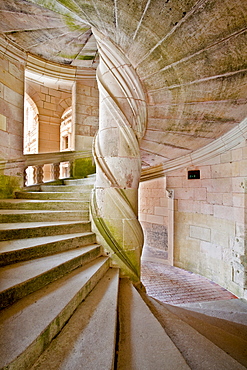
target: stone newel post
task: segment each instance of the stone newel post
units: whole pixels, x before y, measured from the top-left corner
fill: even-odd
[[[98,240],[108,252],[121,269],[122,274],[128,276],[134,281],[140,281],[140,259],[143,242],[143,233],[137,217],[137,210],[138,190],[141,166],[139,143],[145,131],[146,123],[146,106],[144,92],[134,69],[119,49],[101,34],[94,29],[94,34],[97,40],[100,56],[100,64],[97,71],[97,77],[100,95],[99,131],[95,139],[93,150],[97,168],[96,183],[93,193],[91,209],[94,230],[97,234]]]

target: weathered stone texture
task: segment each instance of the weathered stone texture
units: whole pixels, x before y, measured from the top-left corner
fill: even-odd
[[[168,174],[166,179],[168,189],[173,187],[177,206],[175,213],[175,265],[199,273],[217,282],[237,295],[244,296],[246,287],[244,271],[246,271],[244,239],[246,235],[246,184],[247,168],[244,157],[246,149],[246,143],[244,140],[238,147],[223,154],[219,157],[197,167],[201,172],[201,180],[188,180],[186,170],[172,172]],[[240,177],[240,167],[242,171]]]
[[[145,246],[144,248],[148,247],[151,252],[152,248],[157,249],[164,252],[165,250],[167,253],[168,247],[168,234],[167,227],[164,225],[159,225],[154,223],[146,222],[141,222],[144,232],[145,242]]]
[[[140,184],[139,195],[139,216],[144,232],[144,256],[147,256],[157,258],[168,259],[168,201],[166,191],[166,182],[164,178],[145,182]]]
[[[73,104],[75,115],[75,130],[76,134],[75,143],[75,150],[90,150],[92,143],[92,139],[97,131],[99,123],[99,118],[98,105],[99,107],[98,89],[96,85],[96,81],[94,79],[93,83],[94,83],[93,87],[91,81],[78,81],[75,86],[73,96]]]
[[[0,50],[0,84],[1,88],[0,99],[0,113],[1,117],[0,138],[1,139],[0,154],[1,159],[8,159],[17,158],[22,155],[23,147],[23,114],[24,109],[23,105],[24,93],[24,59],[23,62],[13,60],[11,53],[8,53],[8,47],[4,54],[4,56]]]

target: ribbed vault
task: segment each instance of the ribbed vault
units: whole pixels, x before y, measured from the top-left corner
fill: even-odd
[[[146,133],[141,144],[142,163],[144,167],[160,164],[188,154],[209,144],[239,124],[247,116],[247,60],[246,56],[247,46],[247,2],[240,0],[163,0],[90,0],[34,0],[30,2],[22,0],[7,0],[1,2],[1,31],[8,38],[26,50],[55,62],[92,68],[96,55],[96,45],[91,33],[91,25],[119,47],[134,67],[144,87],[148,106],[148,124]]]

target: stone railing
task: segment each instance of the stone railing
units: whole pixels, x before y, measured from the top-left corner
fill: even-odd
[[[63,152],[42,153],[36,154],[27,154],[20,158],[2,162],[0,164],[0,169],[10,171],[16,168],[22,169],[23,173],[23,186],[42,184],[44,182],[56,180],[67,177],[79,177],[75,175],[80,172],[76,167],[80,166],[83,167],[83,161],[87,160],[92,163],[90,170],[94,166],[93,162],[92,151],[65,151]],[[61,171],[64,167],[66,169],[66,173],[62,174]],[[87,173],[83,174],[80,177],[84,177]]]

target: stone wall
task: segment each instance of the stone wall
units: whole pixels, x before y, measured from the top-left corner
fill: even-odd
[[[166,193],[166,183],[165,178],[159,178],[161,179],[151,180],[146,182],[140,183],[139,192],[139,220],[141,223],[144,233],[144,241],[143,258],[158,258],[164,260],[168,260],[168,199]]]
[[[225,287],[238,296],[247,298],[247,262],[246,258],[247,210],[247,146],[245,140],[241,145],[197,167],[171,172],[167,174],[167,188],[174,189],[175,205],[175,239],[174,258],[176,266],[201,274]],[[191,169],[200,169],[200,179],[187,180],[187,172]]]
[[[77,81],[74,87],[73,96],[73,107],[75,114],[75,150],[91,150],[93,138],[98,129],[99,123],[99,96],[96,79],[94,78],[92,79],[88,79]]]
[[[17,49],[12,45],[8,44],[4,38],[1,38],[0,47],[0,144],[0,160],[1,164],[0,169],[0,198],[11,198],[13,195],[15,190],[19,189],[23,182],[22,174],[23,172],[23,166],[18,162],[13,165],[6,167],[6,161],[19,158],[22,156],[23,148],[23,117],[24,109],[23,105],[24,85],[25,53]]]
[[[0,47],[0,124],[0,140],[1,144],[0,149],[0,159],[11,159],[20,157],[22,155],[23,147],[23,143],[22,139],[23,135],[23,114],[24,106],[23,108],[24,85],[24,66],[25,68],[24,60],[25,56],[22,52],[7,44]],[[20,58],[17,58],[16,53],[20,55]],[[1,43],[6,43],[1,38]]]

